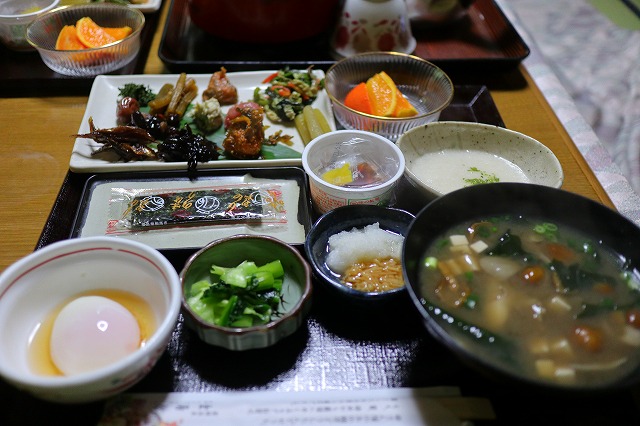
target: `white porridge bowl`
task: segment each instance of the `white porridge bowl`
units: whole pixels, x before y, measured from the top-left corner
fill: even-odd
[[[146,376],[164,352],[173,332],[180,311],[181,291],[179,275],[169,261],[158,251],[142,243],[109,237],[91,237],[59,241],[39,249],[9,266],[0,276],[0,376],[8,383],[41,399],[61,403],[80,403],[105,399],[129,388]],[[129,336],[134,343],[123,353],[111,349],[120,346],[122,334]],[[121,316],[94,314],[112,308],[114,303],[120,306]],[[64,310],[81,300],[94,312],[84,310]],[[57,327],[67,332],[54,337]],[[55,349],[64,354],[61,358],[54,355]],[[124,314],[127,321],[121,322]]]
[[[560,162],[551,150],[538,141],[524,134],[497,126],[477,123],[447,121],[432,123],[411,129],[402,135],[397,143],[405,158],[406,165],[404,174],[407,180],[425,195],[431,198],[440,196],[461,188],[478,184],[505,182],[532,183],[557,188],[562,186],[564,175]]]

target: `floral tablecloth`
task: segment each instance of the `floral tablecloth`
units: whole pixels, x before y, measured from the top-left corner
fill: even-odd
[[[586,0],[496,0],[531,49],[531,55],[522,62],[541,90],[619,211],[640,226],[640,124],[640,32],[621,28],[596,9]]]

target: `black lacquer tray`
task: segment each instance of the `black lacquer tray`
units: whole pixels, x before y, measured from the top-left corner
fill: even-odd
[[[294,382],[296,388],[305,390],[368,389],[410,387],[453,386],[460,388],[463,395],[490,399],[496,415],[496,420],[471,419],[477,425],[565,425],[570,424],[593,425],[640,425],[640,417],[632,393],[621,391],[572,399],[556,393],[547,395],[493,381],[470,369],[429,336],[408,296],[391,304],[373,308],[353,305],[329,292],[320,282],[314,282],[314,296],[309,318],[300,330],[272,347],[244,352],[234,352],[206,345],[179,319],[166,352],[146,378],[132,388],[130,392],[216,392],[270,390],[290,390]],[[0,382],[0,398],[3,402],[0,412],[0,425],[70,424],[93,425],[101,418],[103,402],[77,405],[63,405],[43,402]],[[84,175],[70,172],[65,180],[38,242],[38,248],[70,236],[73,232],[74,219],[83,207],[79,204],[87,181],[96,175]],[[442,119],[480,122],[505,126],[485,86],[458,86],[453,104],[442,114]],[[413,191],[407,182],[401,182],[397,206],[415,213],[430,201]],[[180,269],[184,254],[165,250],[165,255]]]
[[[229,71],[276,69],[286,66],[293,68],[305,68],[310,65],[324,70],[335,61],[330,52],[329,33],[324,33],[312,38],[294,42],[274,45],[253,44],[230,42],[210,35],[193,24],[189,15],[188,0],[172,0],[166,22],[158,53],[161,60],[174,72],[186,72],[197,73],[210,72],[223,66]],[[413,31],[418,43],[414,54],[435,63],[447,71],[456,69],[473,70],[500,70],[514,67],[527,57],[530,50],[513,26],[493,0],[476,0],[464,18],[445,26],[431,27],[417,24],[413,25]]]

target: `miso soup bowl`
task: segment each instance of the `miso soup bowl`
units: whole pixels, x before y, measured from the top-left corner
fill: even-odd
[[[61,403],[81,403],[105,399],[128,389],[149,373],[165,350],[174,329],[180,310],[181,292],[178,274],[169,261],[157,250],[138,242],[110,237],[90,237],[60,241],[37,250],[8,267],[0,276],[0,376],[10,384],[41,399]],[[68,376],[39,374],[30,361],[29,342],[37,328],[60,307],[79,295],[96,290],[122,290],[141,297],[150,308],[155,320],[155,329],[144,346],[117,361],[95,370]]]
[[[589,386],[578,386],[567,384],[559,384],[527,377],[513,370],[500,367],[494,360],[473,351],[449,332],[448,323],[458,323],[455,319],[444,314],[433,295],[424,290],[420,277],[426,249],[439,239],[446,230],[457,225],[481,218],[504,215],[531,217],[571,228],[589,237],[593,241],[601,241],[603,245],[628,260],[634,269],[640,265],[640,229],[632,222],[615,211],[591,199],[566,191],[541,185],[521,183],[495,183],[464,188],[439,197],[423,208],[409,226],[403,248],[403,267],[410,297],[418,311],[429,334],[453,353],[465,364],[494,380],[511,385],[521,385],[532,391],[559,391],[558,394],[578,394],[593,393],[606,390],[626,388],[640,381],[640,367],[636,366],[631,373],[612,383]]]

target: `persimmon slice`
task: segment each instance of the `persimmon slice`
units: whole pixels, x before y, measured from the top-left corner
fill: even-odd
[[[77,35],[76,28],[74,25],[65,25],[61,30],[56,41],[55,50],[82,50],[88,48],[80,40]]]
[[[77,35],[81,42],[88,47],[92,48],[104,46],[117,41],[117,39],[105,31],[105,29],[97,24],[89,17],[83,17],[76,22],[76,29]]]

